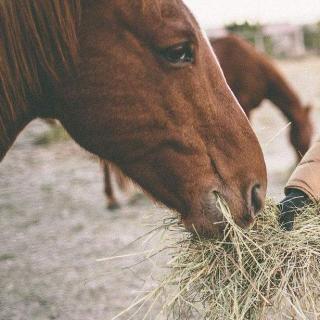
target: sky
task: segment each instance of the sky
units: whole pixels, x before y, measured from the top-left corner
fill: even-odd
[[[297,23],[299,24],[313,22],[320,20],[320,0],[184,0],[196,16],[201,24],[206,28],[214,27],[218,27],[228,23],[236,21],[241,22],[247,20],[254,22],[269,23]]]

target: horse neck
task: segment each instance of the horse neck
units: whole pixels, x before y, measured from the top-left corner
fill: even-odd
[[[300,120],[303,109],[301,101],[293,88],[289,84],[281,74],[270,64],[266,71],[266,74],[268,78],[268,87],[267,98],[277,106],[278,106],[282,113],[287,117],[290,122],[299,122]]]

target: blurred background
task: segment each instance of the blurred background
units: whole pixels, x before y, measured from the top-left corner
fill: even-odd
[[[55,319],[68,320],[111,319],[134,301],[136,297],[153,286],[156,274],[161,274],[167,257],[159,257],[157,261],[149,259],[140,263],[143,255],[138,255],[159,246],[159,237],[137,239],[147,233],[155,223],[168,215],[167,211],[142,196],[132,198],[134,191],[129,194],[122,194],[116,186],[116,195],[122,207],[116,211],[106,210],[106,201],[103,191],[103,177],[99,161],[78,147],[59,126],[53,126],[38,119],[30,124],[19,137],[0,166],[0,320],[44,320]],[[310,103],[313,107],[311,118],[318,133],[320,125],[320,0],[301,1],[277,0],[254,1],[250,0],[185,0],[211,38],[218,38],[229,33],[235,33],[248,40],[260,51],[268,55],[305,104]],[[296,156],[288,140],[289,124],[280,111],[269,101],[264,101],[261,106],[252,112],[252,123],[262,145],[268,167],[269,181],[269,195],[277,199],[282,198],[282,189],[296,163]],[[119,259],[100,262],[96,259],[116,255],[126,255]],[[142,314],[131,314],[132,319],[143,320]],[[130,314],[118,318],[128,319]],[[155,319],[154,314],[147,319]]]
[[[307,2],[300,0],[293,2],[289,0],[276,1],[274,0],[260,1],[240,0],[235,2],[231,0],[219,0],[215,1],[203,0],[185,0],[186,3],[198,18],[198,20],[206,31],[209,37],[217,37],[225,35],[230,32],[240,35],[254,44],[260,50],[278,58],[293,57],[299,57],[309,54],[319,54],[320,46],[320,5],[319,1],[311,0]]]

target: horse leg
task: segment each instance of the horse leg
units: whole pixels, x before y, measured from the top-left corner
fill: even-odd
[[[110,210],[115,210],[120,208],[120,205],[116,199],[114,195],[111,180],[111,173],[110,166],[106,161],[102,161],[102,165],[104,173],[104,187],[107,203],[107,208]]]
[[[133,191],[132,188],[132,183],[131,179],[126,176],[118,167],[112,165],[108,168],[114,173],[116,180],[116,181],[121,191],[124,192],[129,199],[127,203],[128,203],[129,206],[133,206],[138,203],[141,199],[144,199],[144,195],[141,191],[139,192],[135,187]]]
[[[122,192],[127,193],[128,191],[129,186],[130,182],[129,178],[124,175],[121,170],[114,166],[110,167],[110,169],[111,170],[112,170],[114,174],[115,175],[116,181],[119,187]]]

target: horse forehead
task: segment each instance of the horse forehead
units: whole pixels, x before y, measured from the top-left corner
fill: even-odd
[[[180,0],[137,0],[130,2],[117,0],[119,1],[115,1],[116,9],[125,20],[131,25],[137,26],[137,27],[142,25],[146,28],[151,28],[155,27],[164,23],[168,20],[186,20],[186,12],[185,8],[183,4]]]

